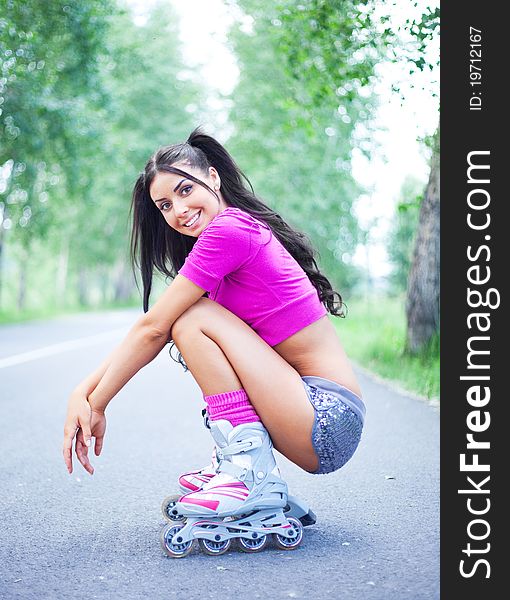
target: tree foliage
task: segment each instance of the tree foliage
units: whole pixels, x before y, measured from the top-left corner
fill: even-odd
[[[368,9],[369,3],[305,1],[301,3],[240,0],[236,3],[251,20],[252,31],[243,26],[233,29],[230,36],[241,70],[240,81],[232,95],[233,107],[230,116],[235,132],[228,144],[233,153],[252,175],[255,187],[290,223],[308,233],[319,253],[321,267],[341,290],[351,289],[358,275],[350,262],[358,241],[358,228],[351,206],[361,191],[352,176],[350,163],[353,146],[362,142],[355,138],[356,125],[369,122],[374,105],[371,83],[375,64],[382,51]]]
[[[25,3],[8,0],[0,14],[0,215],[0,280],[7,271],[9,285],[4,291],[8,305],[16,296],[21,309],[26,298],[56,303],[89,302],[129,295],[133,288],[128,262],[128,217],[132,185],[149,156],[158,146],[182,139],[195,126],[191,103],[199,104],[199,88],[186,71],[179,52],[178,21],[168,6],[156,6],[145,25],[135,25],[129,11],[121,9],[114,0],[56,1],[51,3],[35,0]],[[44,294],[35,294],[34,287],[44,271]],[[1,250],[7,248],[8,261],[1,260]]]
[[[132,185],[150,154],[160,145],[182,141],[196,125],[211,121],[205,85],[181,59],[179,22],[168,2],[155,5],[144,24],[135,24],[129,11],[113,0],[56,0],[52,2],[0,0],[0,306],[46,303],[63,305],[126,298],[133,289],[127,254],[129,202]],[[352,176],[351,158],[354,147],[368,154],[372,146],[370,125],[377,103],[373,90],[377,65],[394,48],[397,61],[397,36],[391,27],[385,4],[369,0],[276,0],[225,0],[242,16],[229,33],[229,41],[240,68],[239,84],[223,105],[232,109],[217,122],[228,122],[222,138],[261,196],[295,227],[306,232],[319,252],[319,264],[341,293],[353,288],[360,275],[351,260],[357,246],[365,240],[352,209],[362,190]],[[407,25],[415,31],[416,45],[414,66],[421,69],[420,49],[437,27],[433,11]]]
[[[99,83],[100,72],[98,57],[103,49],[103,38],[108,25],[108,16],[114,9],[110,0],[92,0],[88,2],[45,2],[41,0],[24,3],[6,0],[0,21],[0,95],[1,109],[0,146],[2,226],[0,230],[0,257],[8,233],[13,248],[17,250],[21,273],[20,284],[26,285],[25,272],[34,242],[38,239],[47,240],[57,217],[71,197],[78,195],[85,182],[87,167],[87,151],[97,134],[96,121],[88,119],[91,104],[101,106],[104,102]],[[22,288],[18,297],[25,298]],[[74,177],[66,176],[73,170]]]

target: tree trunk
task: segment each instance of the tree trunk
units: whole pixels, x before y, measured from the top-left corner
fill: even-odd
[[[89,305],[89,279],[87,270],[83,267],[80,267],[78,274],[78,296],[79,304],[84,307]]]
[[[8,211],[7,206],[3,201],[0,204],[0,310],[3,304],[3,292],[5,276],[4,269],[4,258],[6,243],[6,230],[4,227],[4,223],[8,216]]]
[[[19,273],[18,298],[17,296],[17,311],[22,312],[26,307],[26,302],[27,280],[27,262],[25,258],[20,261],[19,268],[20,268]]]
[[[5,230],[2,226],[1,219],[0,222],[0,312],[3,304],[3,292],[4,270],[4,244]]]
[[[69,240],[66,239],[62,242],[57,264],[56,285],[56,299],[57,305],[62,306],[64,305],[67,297],[66,290],[67,286],[68,274],[69,248]]]
[[[439,151],[439,128],[434,136],[434,146],[432,155],[430,176],[420,210],[418,230],[408,281],[406,305],[407,327],[406,352],[417,353],[428,343],[439,328],[439,290],[440,280],[439,276],[440,258],[440,193],[439,182],[440,174]]]
[[[117,302],[121,302],[129,300],[133,293],[135,287],[132,272],[127,263],[126,260],[121,260],[116,262],[114,273],[114,300]]]

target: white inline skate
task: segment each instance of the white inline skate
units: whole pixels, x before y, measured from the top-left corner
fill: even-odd
[[[185,518],[180,514],[176,508],[177,503],[184,494],[200,491],[211,479],[217,475],[217,469],[219,464],[216,445],[213,449],[210,463],[201,469],[190,471],[183,474],[179,477],[178,483],[182,493],[172,494],[164,499],[161,507],[163,516],[167,521],[172,523],[181,521]],[[286,516],[291,516],[300,520],[303,526],[309,526],[316,523],[316,516],[309,506],[303,501],[294,496],[289,494],[286,505],[284,509]],[[202,413],[205,426],[210,430],[210,423],[206,409]]]
[[[179,477],[179,486],[182,492],[170,495],[163,500],[161,508],[164,518],[169,522],[179,522],[185,518],[179,513],[175,506],[183,494],[198,491],[215,476],[218,465],[216,454],[216,448],[214,448],[211,463],[201,469],[187,472],[183,474]],[[287,504],[284,509],[285,516],[292,516],[299,519],[303,526],[310,526],[316,524],[316,515],[308,505],[302,500],[294,496],[289,494],[287,500]]]
[[[202,483],[199,490],[187,493],[176,501],[164,503],[164,514],[170,522],[162,531],[160,536],[162,547],[169,556],[179,558],[188,555],[195,539],[199,539],[199,545],[204,552],[211,555],[221,555],[229,549],[233,540],[237,540],[240,548],[248,553],[263,550],[271,537],[279,549],[294,549],[300,545],[303,534],[303,525],[299,517],[289,514],[287,485],[281,478],[274,458],[269,434],[260,422],[239,425],[235,428],[226,420],[211,422],[211,432],[216,443],[217,465],[214,470],[214,475],[206,483],[197,478],[198,472],[192,472],[193,484]],[[304,507],[296,505],[297,512],[301,511],[303,519],[315,522],[314,515]],[[210,474],[211,469],[202,477],[206,479]]]

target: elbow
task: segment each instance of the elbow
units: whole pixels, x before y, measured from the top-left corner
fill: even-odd
[[[167,327],[163,325],[158,323],[154,323],[146,318],[142,318],[138,325],[140,333],[144,339],[150,342],[159,343],[167,343],[169,340],[171,327]]]

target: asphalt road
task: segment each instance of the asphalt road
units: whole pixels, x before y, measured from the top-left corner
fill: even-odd
[[[256,555],[234,550],[220,557],[208,557],[195,550],[182,561],[165,557],[159,545],[159,532],[164,522],[159,509],[162,498],[175,491],[179,473],[206,464],[212,447],[207,430],[201,426],[201,395],[191,376],[169,358],[166,349],[125,387],[107,410],[108,426],[103,455],[93,460],[97,472],[91,477],[78,464],[69,476],[61,457],[62,433],[68,394],[78,381],[92,371],[128,330],[138,314],[132,310],[94,314],[0,327],[0,599],[36,598],[41,599],[93,598],[136,599],[277,599],[294,598],[321,599],[428,600],[439,598],[439,413],[424,402],[398,393],[359,373],[367,409],[365,433],[357,453],[344,468],[333,474],[312,476],[278,455],[279,464],[293,494],[307,500],[319,518],[317,524],[305,529],[305,538],[299,550],[287,553],[271,547]]]

